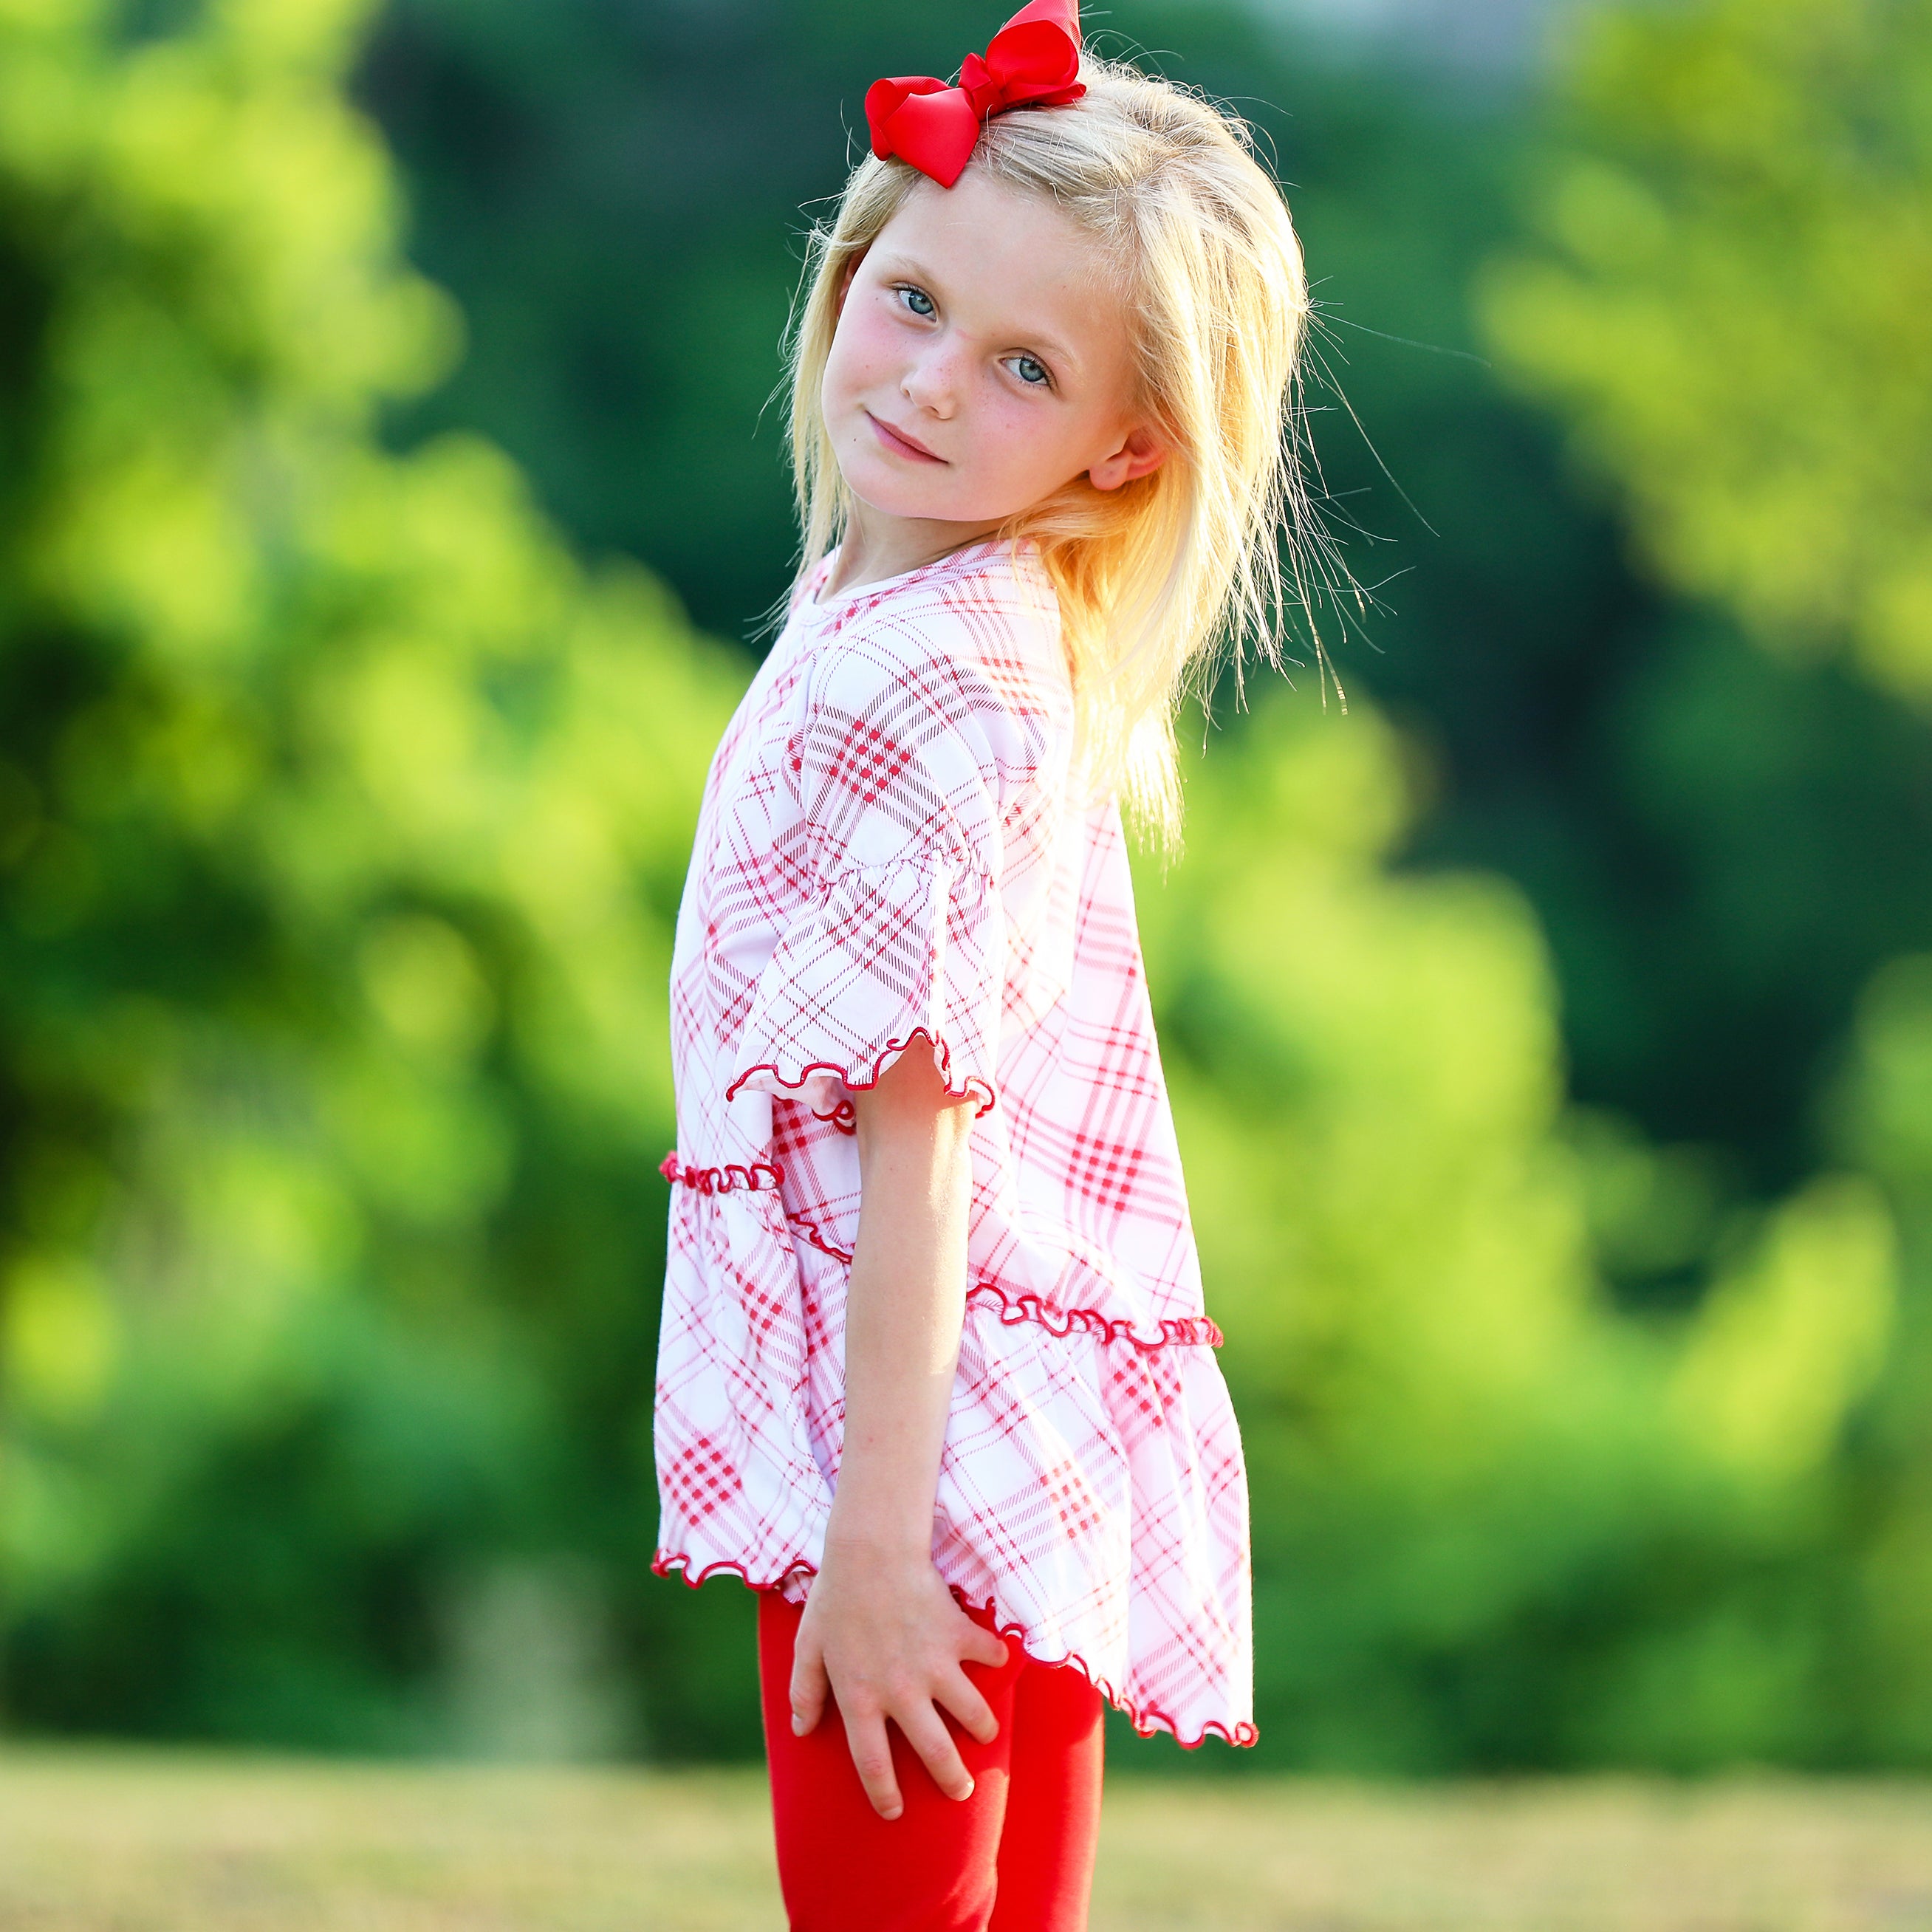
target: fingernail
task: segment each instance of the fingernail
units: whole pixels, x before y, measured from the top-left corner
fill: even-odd
[[[970,1798],[976,1789],[974,1781],[970,1778],[967,1780],[964,1790],[960,1795],[962,1802]]]
[[[802,1736],[805,1734],[804,1722],[801,1716],[794,1712],[791,1717],[790,1721],[792,1731],[794,1736]]]
[[[880,1815],[884,1820],[888,1822],[896,1821],[901,1816],[902,1808],[895,1807],[883,1811]]]

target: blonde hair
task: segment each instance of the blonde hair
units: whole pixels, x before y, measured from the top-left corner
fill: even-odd
[[[1081,70],[1087,93],[1073,105],[1007,112],[987,122],[970,165],[1009,188],[1046,197],[1099,243],[1120,287],[1135,338],[1140,411],[1169,452],[1160,468],[1112,492],[1096,490],[1084,475],[1012,518],[1000,534],[1032,541],[1058,597],[1084,770],[1096,796],[1118,791],[1164,844],[1176,843],[1181,812],[1173,718],[1184,696],[1205,694],[1223,650],[1232,654],[1238,686],[1244,645],[1279,665],[1288,607],[1306,612],[1324,673],[1327,663],[1313,621],[1317,594],[1334,590],[1340,565],[1305,485],[1298,366],[1310,309],[1300,245],[1279,190],[1256,160],[1245,123],[1161,80],[1088,53]],[[807,572],[839,540],[852,508],[824,419],[820,394],[847,277],[923,176],[902,161],[868,157],[851,173],[831,221],[813,230],[790,350],[790,438]]]

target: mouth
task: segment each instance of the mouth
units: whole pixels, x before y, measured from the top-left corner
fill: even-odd
[[[911,436],[890,426],[868,410],[864,411],[880,442],[888,451],[921,461],[941,464],[945,460]]]

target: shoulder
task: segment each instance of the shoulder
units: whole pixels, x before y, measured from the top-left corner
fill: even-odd
[[[852,600],[828,627],[812,672],[812,710],[830,723],[890,725],[894,737],[936,745],[950,739],[982,752],[996,764],[1036,766],[1050,760],[1054,742],[1071,724],[1071,699],[1059,635],[1059,612],[1050,581],[1030,556],[1004,544],[982,544]]]

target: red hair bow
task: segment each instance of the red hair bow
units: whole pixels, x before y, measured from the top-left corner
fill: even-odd
[[[1082,53],[1077,0],[1034,0],[1011,18],[990,42],[985,56],[968,55],[956,86],[928,76],[880,79],[869,88],[864,103],[874,154],[882,160],[898,157],[949,189],[964,171],[987,117],[1022,105],[1054,106],[1077,100],[1086,91],[1078,79]]]

